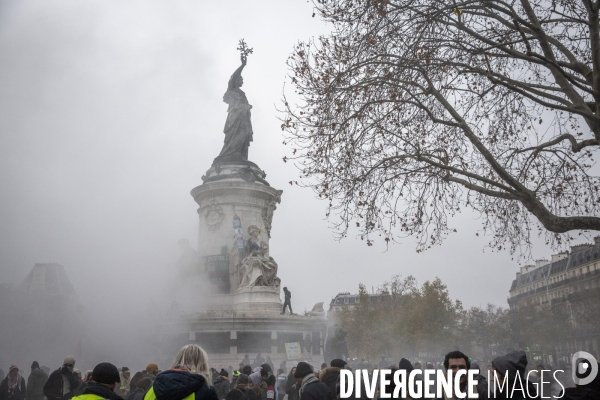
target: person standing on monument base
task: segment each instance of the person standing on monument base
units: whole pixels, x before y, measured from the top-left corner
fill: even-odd
[[[291,305],[291,292],[286,288],[288,287],[284,287],[283,289],[285,296],[285,298],[282,313],[281,311],[281,315],[284,315],[285,313],[286,307],[289,307],[290,314],[294,314],[293,313]]]

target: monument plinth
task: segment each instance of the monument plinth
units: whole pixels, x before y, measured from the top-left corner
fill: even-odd
[[[256,164],[246,161],[220,163],[212,166],[203,177],[204,183],[192,190],[191,194],[198,205],[199,222],[198,249],[200,271],[205,272],[216,294],[204,306],[210,309],[230,310],[237,311],[256,310],[280,313],[282,306],[280,295],[280,282],[277,276],[277,264],[269,254],[269,242],[273,215],[277,205],[281,200],[282,191],[272,188],[265,179],[266,175]]]

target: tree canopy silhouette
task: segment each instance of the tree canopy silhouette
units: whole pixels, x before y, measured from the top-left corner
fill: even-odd
[[[283,159],[295,161],[305,184],[328,202],[328,214],[342,238],[351,226],[359,228],[360,236],[371,245],[378,235],[387,242],[405,236],[416,236],[419,251],[442,241],[451,229],[447,219],[465,207],[480,213],[484,231],[494,248],[525,252],[536,229],[555,245],[565,244],[576,230],[600,230],[598,177],[592,168],[600,143],[600,45],[599,2],[588,0],[443,1],[439,0],[323,0],[315,2],[316,14],[333,26],[331,34],[297,45],[288,61],[295,102],[285,96],[282,126],[293,153]]]

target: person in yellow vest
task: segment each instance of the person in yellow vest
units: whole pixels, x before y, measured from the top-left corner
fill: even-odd
[[[113,400],[124,400],[114,391],[117,383],[120,383],[120,378],[118,368],[110,363],[105,362],[97,365],[92,372],[92,381],[88,382],[87,386],[81,395],[73,397],[73,400],[100,400],[104,399]]]
[[[146,394],[143,400],[219,400],[215,390],[210,384],[208,358],[206,352],[199,346],[195,344],[188,344],[181,349],[175,358],[172,368],[159,374],[154,381],[152,386]]]

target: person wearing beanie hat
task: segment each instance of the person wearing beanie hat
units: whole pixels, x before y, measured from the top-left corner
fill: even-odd
[[[8,375],[4,378],[0,384],[0,400],[24,400],[26,395],[26,386],[24,378],[20,375],[18,366],[14,364],[10,366]]]
[[[525,351],[513,351],[503,356],[498,356],[492,361],[492,365],[498,373],[504,376],[508,374],[509,378],[515,377],[518,373],[522,376],[526,370],[527,364],[527,357]]]
[[[294,375],[297,381],[297,387],[300,387],[299,392],[299,400],[318,400],[327,398],[329,392],[329,388],[315,376],[314,368],[306,362],[299,362]]]
[[[92,372],[92,382],[88,382],[87,386],[81,395],[73,397],[73,400],[101,400],[105,399],[110,400],[124,400],[114,391],[120,381],[120,376],[119,371],[115,365],[107,362],[103,362],[95,366]]]
[[[259,367],[257,367],[255,372],[249,375],[249,382],[248,389],[255,388],[259,390],[261,394],[261,399],[264,400],[267,398],[267,386],[264,381],[268,375],[268,372],[264,371]],[[251,397],[251,395],[248,396]]]
[[[264,364],[260,365],[260,369],[267,372],[272,373],[273,371],[272,367],[267,363],[262,363]]]
[[[44,396],[43,389],[45,384],[48,379],[48,375],[41,369],[37,361],[33,361],[31,368],[31,372],[28,378],[27,385],[26,399],[31,400],[43,400]]]
[[[216,392],[219,399],[220,400],[224,399],[230,391],[230,383],[228,377],[228,372],[222,368],[219,373],[218,378],[213,382],[213,386]]]
[[[69,400],[76,394],[82,382],[78,375],[74,372],[75,360],[74,356],[68,356],[64,359],[62,367],[52,372],[44,386],[44,394],[48,400]]]
[[[294,376],[296,379],[303,378],[307,375],[312,373],[313,374],[314,374],[314,370],[311,365],[305,362],[299,362],[297,366],[295,371]]]
[[[247,389],[249,382],[249,376],[245,374],[241,373],[237,378],[235,387],[233,388],[239,390],[245,393]]]
[[[249,375],[249,385],[250,383],[255,387],[259,387],[262,381],[261,378],[260,371],[256,371]]]
[[[150,378],[153,382],[154,380],[158,374],[159,369],[157,364],[153,362],[152,362],[148,364],[147,365],[145,369],[145,370],[147,374],[146,377]]]
[[[232,390],[235,389],[235,388],[237,384],[237,380],[241,373],[239,370],[235,370],[233,371],[232,372],[229,386],[231,391]]]
[[[331,364],[331,367],[334,367],[342,369],[346,368],[347,362],[341,359],[333,359],[330,364]]]

